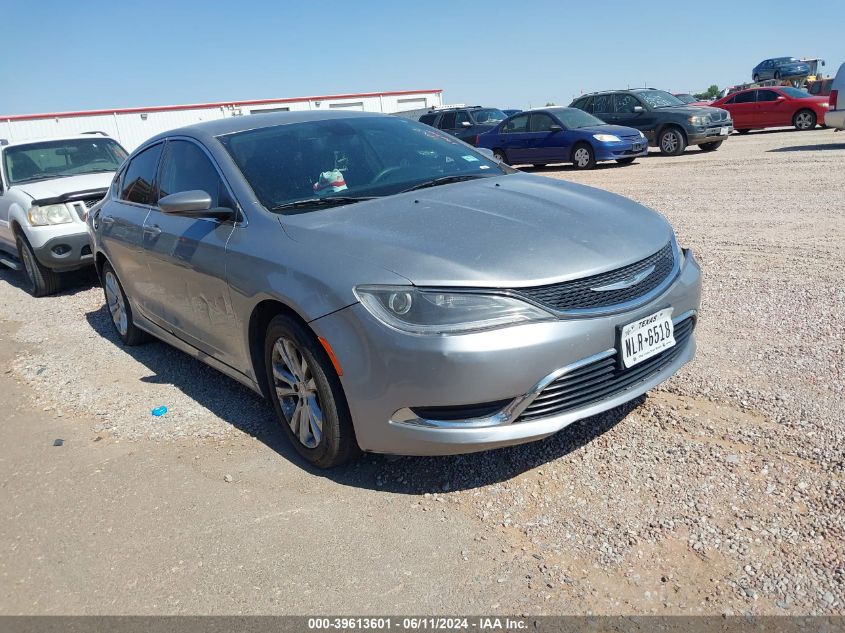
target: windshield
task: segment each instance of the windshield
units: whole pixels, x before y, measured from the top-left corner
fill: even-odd
[[[323,120],[266,127],[219,137],[263,205],[269,209],[287,213],[297,213],[326,206],[335,197],[339,203],[354,202],[359,198],[389,196],[443,177],[458,179],[499,175],[506,173],[498,164],[451,136],[425,125],[400,117],[375,116],[356,118]]]
[[[575,108],[562,108],[554,112],[566,129],[577,129],[591,126],[602,125],[606,125],[603,121],[588,113]]]
[[[477,124],[496,124],[507,118],[507,115],[499,109],[491,108],[482,108],[480,109],[475,109],[470,111]]]
[[[674,95],[677,99],[686,104],[692,103],[698,100],[690,94],[678,94]]]
[[[793,88],[795,87],[781,87],[780,90],[785,94],[793,98],[807,98],[812,96],[810,93],[804,90]]]
[[[116,170],[127,156],[126,152],[115,140],[93,136],[89,139],[75,139],[40,142],[6,148],[4,155],[4,166],[10,185],[28,181],[62,177]]]
[[[800,61],[796,58],[792,57],[781,57],[783,58],[778,58],[774,60],[775,62],[780,63],[785,63],[796,62]]]
[[[649,90],[647,91],[638,92],[637,95],[641,98],[652,108],[658,108],[685,105],[681,100],[669,93],[661,90]]]

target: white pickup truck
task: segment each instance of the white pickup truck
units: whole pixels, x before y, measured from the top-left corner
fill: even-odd
[[[126,151],[113,139],[100,132],[67,137],[9,143],[0,139],[0,264],[25,272],[28,287],[33,296],[45,296],[57,292],[61,273],[94,264],[90,238],[85,221],[89,209],[103,198],[116,170],[127,156]]]

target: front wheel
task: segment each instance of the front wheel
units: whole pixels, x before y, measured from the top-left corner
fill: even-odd
[[[19,257],[23,263],[29,291],[34,297],[41,297],[53,294],[59,289],[60,279],[58,273],[51,269],[42,265],[38,260],[28,241],[24,235],[18,234],[16,241]]]
[[[710,152],[716,150],[722,145],[723,141],[714,141],[700,144],[700,149],[705,152]]]
[[[759,83],[760,79],[759,75],[755,74],[754,76],[753,74],[753,82],[755,83]]]
[[[810,110],[801,110],[794,115],[793,124],[797,130],[804,131],[812,129],[816,126],[817,120],[816,114]]]
[[[493,152],[494,159],[504,164],[509,164],[507,158],[505,151],[501,149],[494,149]]]
[[[588,143],[580,143],[573,148],[572,158],[572,162],[575,168],[581,170],[592,169],[596,165],[594,150]]]
[[[107,261],[103,266],[101,274],[106,302],[113,325],[124,345],[129,346],[137,345],[149,340],[149,335],[135,326],[131,306],[114,269]]]
[[[661,132],[659,139],[659,145],[662,153],[667,155],[674,156],[682,154],[686,147],[686,140],[682,132],[678,128],[670,127]]]
[[[338,376],[327,354],[315,337],[305,326],[287,315],[278,315],[269,324],[264,341],[264,357],[270,397],[276,413],[289,439],[299,454],[310,463],[321,468],[328,468],[340,465],[359,452],[350,415]]]
[[[628,165],[634,162],[635,158],[636,157],[625,157],[627,158],[616,159],[616,163],[623,165]]]

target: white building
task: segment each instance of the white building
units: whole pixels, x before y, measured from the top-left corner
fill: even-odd
[[[0,116],[0,138],[16,141],[96,131],[104,132],[119,141],[130,152],[145,140],[160,132],[203,121],[269,112],[327,109],[346,109],[390,113],[442,105],[442,89],[349,94],[181,105],[131,108]]]

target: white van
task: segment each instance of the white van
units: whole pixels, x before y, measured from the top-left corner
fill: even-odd
[[[837,130],[845,130],[845,62],[840,67],[834,80],[828,100],[829,104],[829,110],[825,115],[824,124]]]

